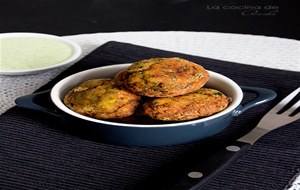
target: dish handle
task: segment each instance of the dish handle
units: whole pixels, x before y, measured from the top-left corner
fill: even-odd
[[[50,99],[50,94],[51,90],[46,90],[46,91],[35,93],[28,95],[23,96],[16,99],[15,102],[18,106],[29,109],[39,111],[53,115],[59,118],[64,121],[65,121],[65,117],[60,113],[56,110],[54,105]],[[242,91],[244,92],[248,92],[256,94],[257,96],[255,99],[243,105],[239,105],[233,112],[233,116],[237,116],[241,114],[248,109],[255,106],[262,104],[271,100],[275,98],[277,94],[273,91],[268,89],[262,88],[241,86]],[[41,106],[36,102],[43,102],[44,105],[46,100],[46,105]]]
[[[256,94],[257,96],[255,99],[243,105],[239,105],[233,112],[233,116],[237,116],[241,114],[248,109],[253,107],[267,102],[272,100],[277,96],[276,92],[273,91],[268,89],[263,88],[253,87],[240,86],[243,92],[248,92]]]
[[[59,118],[64,121],[65,121],[65,117],[55,109],[55,107],[50,98],[50,94],[51,90],[47,90],[45,91],[39,92],[23,96],[16,99],[15,102],[18,106],[29,109],[39,111],[53,115]],[[43,106],[39,105],[38,101],[39,102],[44,105]]]

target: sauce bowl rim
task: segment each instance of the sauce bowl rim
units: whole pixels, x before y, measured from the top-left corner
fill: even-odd
[[[59,36],[48,34],[39,33],[23,32],[13,32],[11,33],[1,33],[1,35],[0,39],[6,38],[19,37],[36,37],[41,38],[50,39],[65,43],[71,47],[73,51],[71,56],[67,59],[59,63],[52,65],[49,66],[32,69],[16,70],[0,70],[0,75],[19,75],[32,74],[51,69],[57,68],[68,64],[74,61],[81,56],[82,52],[82,50],[80,46],[74,42],[65,38]]]

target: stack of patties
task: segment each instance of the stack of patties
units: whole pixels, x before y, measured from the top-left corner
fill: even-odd
[[[201,66],[195,63],[179,58],[153,58],[140,61],[134,63],[126,69],[120,72],[112,79],[96,79],[88,81],[76,87],[67,94],[64,100],[65,104],[72,110],[81,114],[100,119],[107,119],[119,122],[129,123],[152,124],[162,121],[183,121],[211,115],[225,109],[231,101],[231,98],[226,96],[217,90],[213,89],[202,88],[209,79],[209,73]]]

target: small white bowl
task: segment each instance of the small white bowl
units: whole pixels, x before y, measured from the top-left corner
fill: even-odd
[[[227,108],[221,112],[215,114],[208,117],[195,120],[162,125],[158,124],[150,125],[128,124],[121,123],[117,123],[101,120],[89,117],[79,114],[69,109],[62,101],[67,93],[73,88],[78,85],[86,81],[91,79],[104,78],[112,78],[120,71],[127,68],[132,64],[118,64],[120,65],[105,66],[83,71],[72,75],[64,79],[59,82],[52,88],[51,95],[52,100],[57,107],[66,113],[79,118],[93,122],[98,123],[103,123],[113,125],[121,126],[125,126],[144,127],[159,127],[174,126],[192,124],[197,124],[199,121],[204,122],[218,117],[221,115],[225,115],[233,111],[241,102],[243,98],[243,93],[241,89],[235,82],[221,74],[212,71],[208,71],[210,74],[210,78],[205,87],[213,88],[219,90],[225,94],[233,99],[233,100]]]
[[[0,68],[0,75],[21,75],[32,74],[56,68],[67,65],[68,64],[75,60],[81,55],[82,51],[80,46],[72,41],[69,40],[58,36],[48,34],[34,33],[3,33],[0,35],[0,39],[8,38],[23,37],[33,37],[47,39],[55,40],[63,43],[66,44],[72,48],[72,53],[69,58],[65,60],[55,64],[48,66],[41,67],[30,69],[9,70],[1,70]],[[1,48],[6,48],[2,46]]]

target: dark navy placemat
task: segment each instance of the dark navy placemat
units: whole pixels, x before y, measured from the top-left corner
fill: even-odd
[[[49,115],[15,106],[0,116],[0,189],[90,189],[113,190],[130,190],[159,189],[167,183],[212,153],[251,130],[263,115],[283,98],[295,89],[300,86],[300,73],[252,66],[154,49],[118,42],[108,42],[95,50],[37,91],[41,91],[49,89],[60,80],[71,74],[84,70],[100,66],[135,62],[144,59],[159,57],[180,57],[200,64],[207,69],[220,73],[234,80],[240,85],[266,88],[274,90],[279,95],[272,101],[250,109],[241,115],[235,118],[230,126],[220,133],[210,138],[195,142],[186,144],[161,147],[127,147],[104,144],[79,137],[70,130],[70,126],[66,129],[59,120]],[[271,190],[289,188],[300,167],[300,120],[294,122],[269,133],[258,141],[234,164],[227,170],[202,189],[260,189]],[[244,102],[252,98],[246,94]]]

